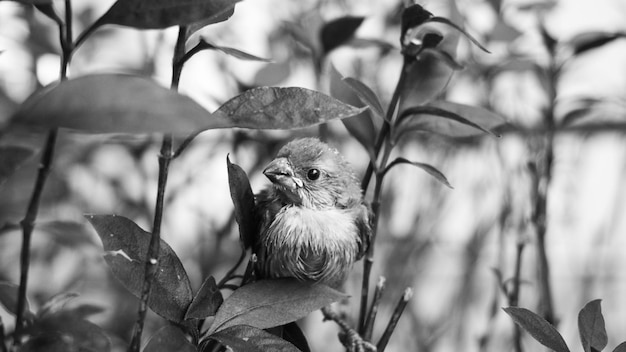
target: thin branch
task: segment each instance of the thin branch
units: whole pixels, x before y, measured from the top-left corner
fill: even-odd
[[[376,347],[357,333],[350,325],[329,307],[323,307],[321,310],[325,321],[333,321],[340,327],[343,338],[341,340],[348,351],[357,351],[361,352],[370,351],[376,351]]]
[[[222,288],[227,282],[234,278],[234,274],[235,272],[243,262],[246,256],[246,252],[245,249],[242,249],[242,252],[238,260],[234,266],[229,270],[223,278],[217,285],[218,288]]]
[[[363,330],[361,333],[364,339],[369,341],[372,337],[373,333],[373,328],[377,314],[378,310],[382,297],[383,292],[385,288],[385,277],[380,277],[378,282],[375,288],[374,295],[367,319],[366,319]]]
[[[377,351],[382,352],[384,351],[397,324],[408,302],[411,298],[413,294],[411,288],[407,288],[398,303],[382,336],[377,345]]]

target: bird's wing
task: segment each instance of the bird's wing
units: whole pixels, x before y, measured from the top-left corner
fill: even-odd
[[[370,206],[363,202],[355,208],[356,212],[355,223],[359,232],[359,237],[360,241],[359,246],[359,251],[357,256],[357,260],[361,259],[366,253],[368,249],[371,244],[372,230],[372,224],[373,214]]]

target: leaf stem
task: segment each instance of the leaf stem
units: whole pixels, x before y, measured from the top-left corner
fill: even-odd
[[[45,142],[33,191],[27,209],[25,216],[20,223],[22,229],[23,235],[20,259],[20,282],[18,292],[14,339],[13,343],[17,347],[21,342],[21,336],[24,323],[24,319],[29,272],[31,239],[39,209],[41,199],[46,181],[51,169],[54,157],[56,141],[58,137],[58,130],[55,128],[49,131]],[[65,25],[59,23],[59,32],[60,44],[62,48],[62,57],[60,69],[60,80],[66,80],[73,49],[72,43],[72,11],[71,0],[65,0]]]
[[[161,149],[158,157],[159,169],[158,181],[154,219],[151,238],[146,258],[144,278],[139,307],[137,320],[135,324],[133,335],[129,348],[129,352],[139,352],[141,345],[141,338],[146,317],[152,284],[158,271],[161,234],[161,229],[165,199],[165,193],[169,169],[169,166],[174,157],[173,138],[171,134],[164,134]],[[173,70],[171,85],[171,90],[177,90],[182,72],[183,65],[178,63],[177,58],[184,54],[184,47],[186,39],[186,26],[180,26],[178,38],[174,49]]]
[[[377,351],[382,352],[384,351],[397,324],[408,302],[411,298],[413,294],[411,288],[407,288],[398,303],[382,336],[377,345]]]

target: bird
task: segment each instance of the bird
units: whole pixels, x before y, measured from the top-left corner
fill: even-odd
[[[256,195],[256,210],[258,233],[254,250],[257,257],[257,273],[262,278],[293,278],[305,282],[321,283],[334,288],[341,288],[356,261],[363,257],[370,243],[371,233],[371,212],[369,204],[365,201],[359,180],[351,167],[337,150],[316,138],[297,138],[283,146],[263,172],[272,184]]]

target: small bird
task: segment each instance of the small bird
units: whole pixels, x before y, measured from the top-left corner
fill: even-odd
[[[301,138],[290,142],[280,149],[277,156],[262,172],[273,184],[256,196],[256,212],[259,222],[259,234],[255,248],[258,259],[257,268],[259,275],[270,278],[292,277],[301,281],[322,283],[338,289],[345,280],[354,262],[361,258],[368,248],[371,234],[369,207],[363,198],[360,182],[350,167],[337,150],[315,138]]]

